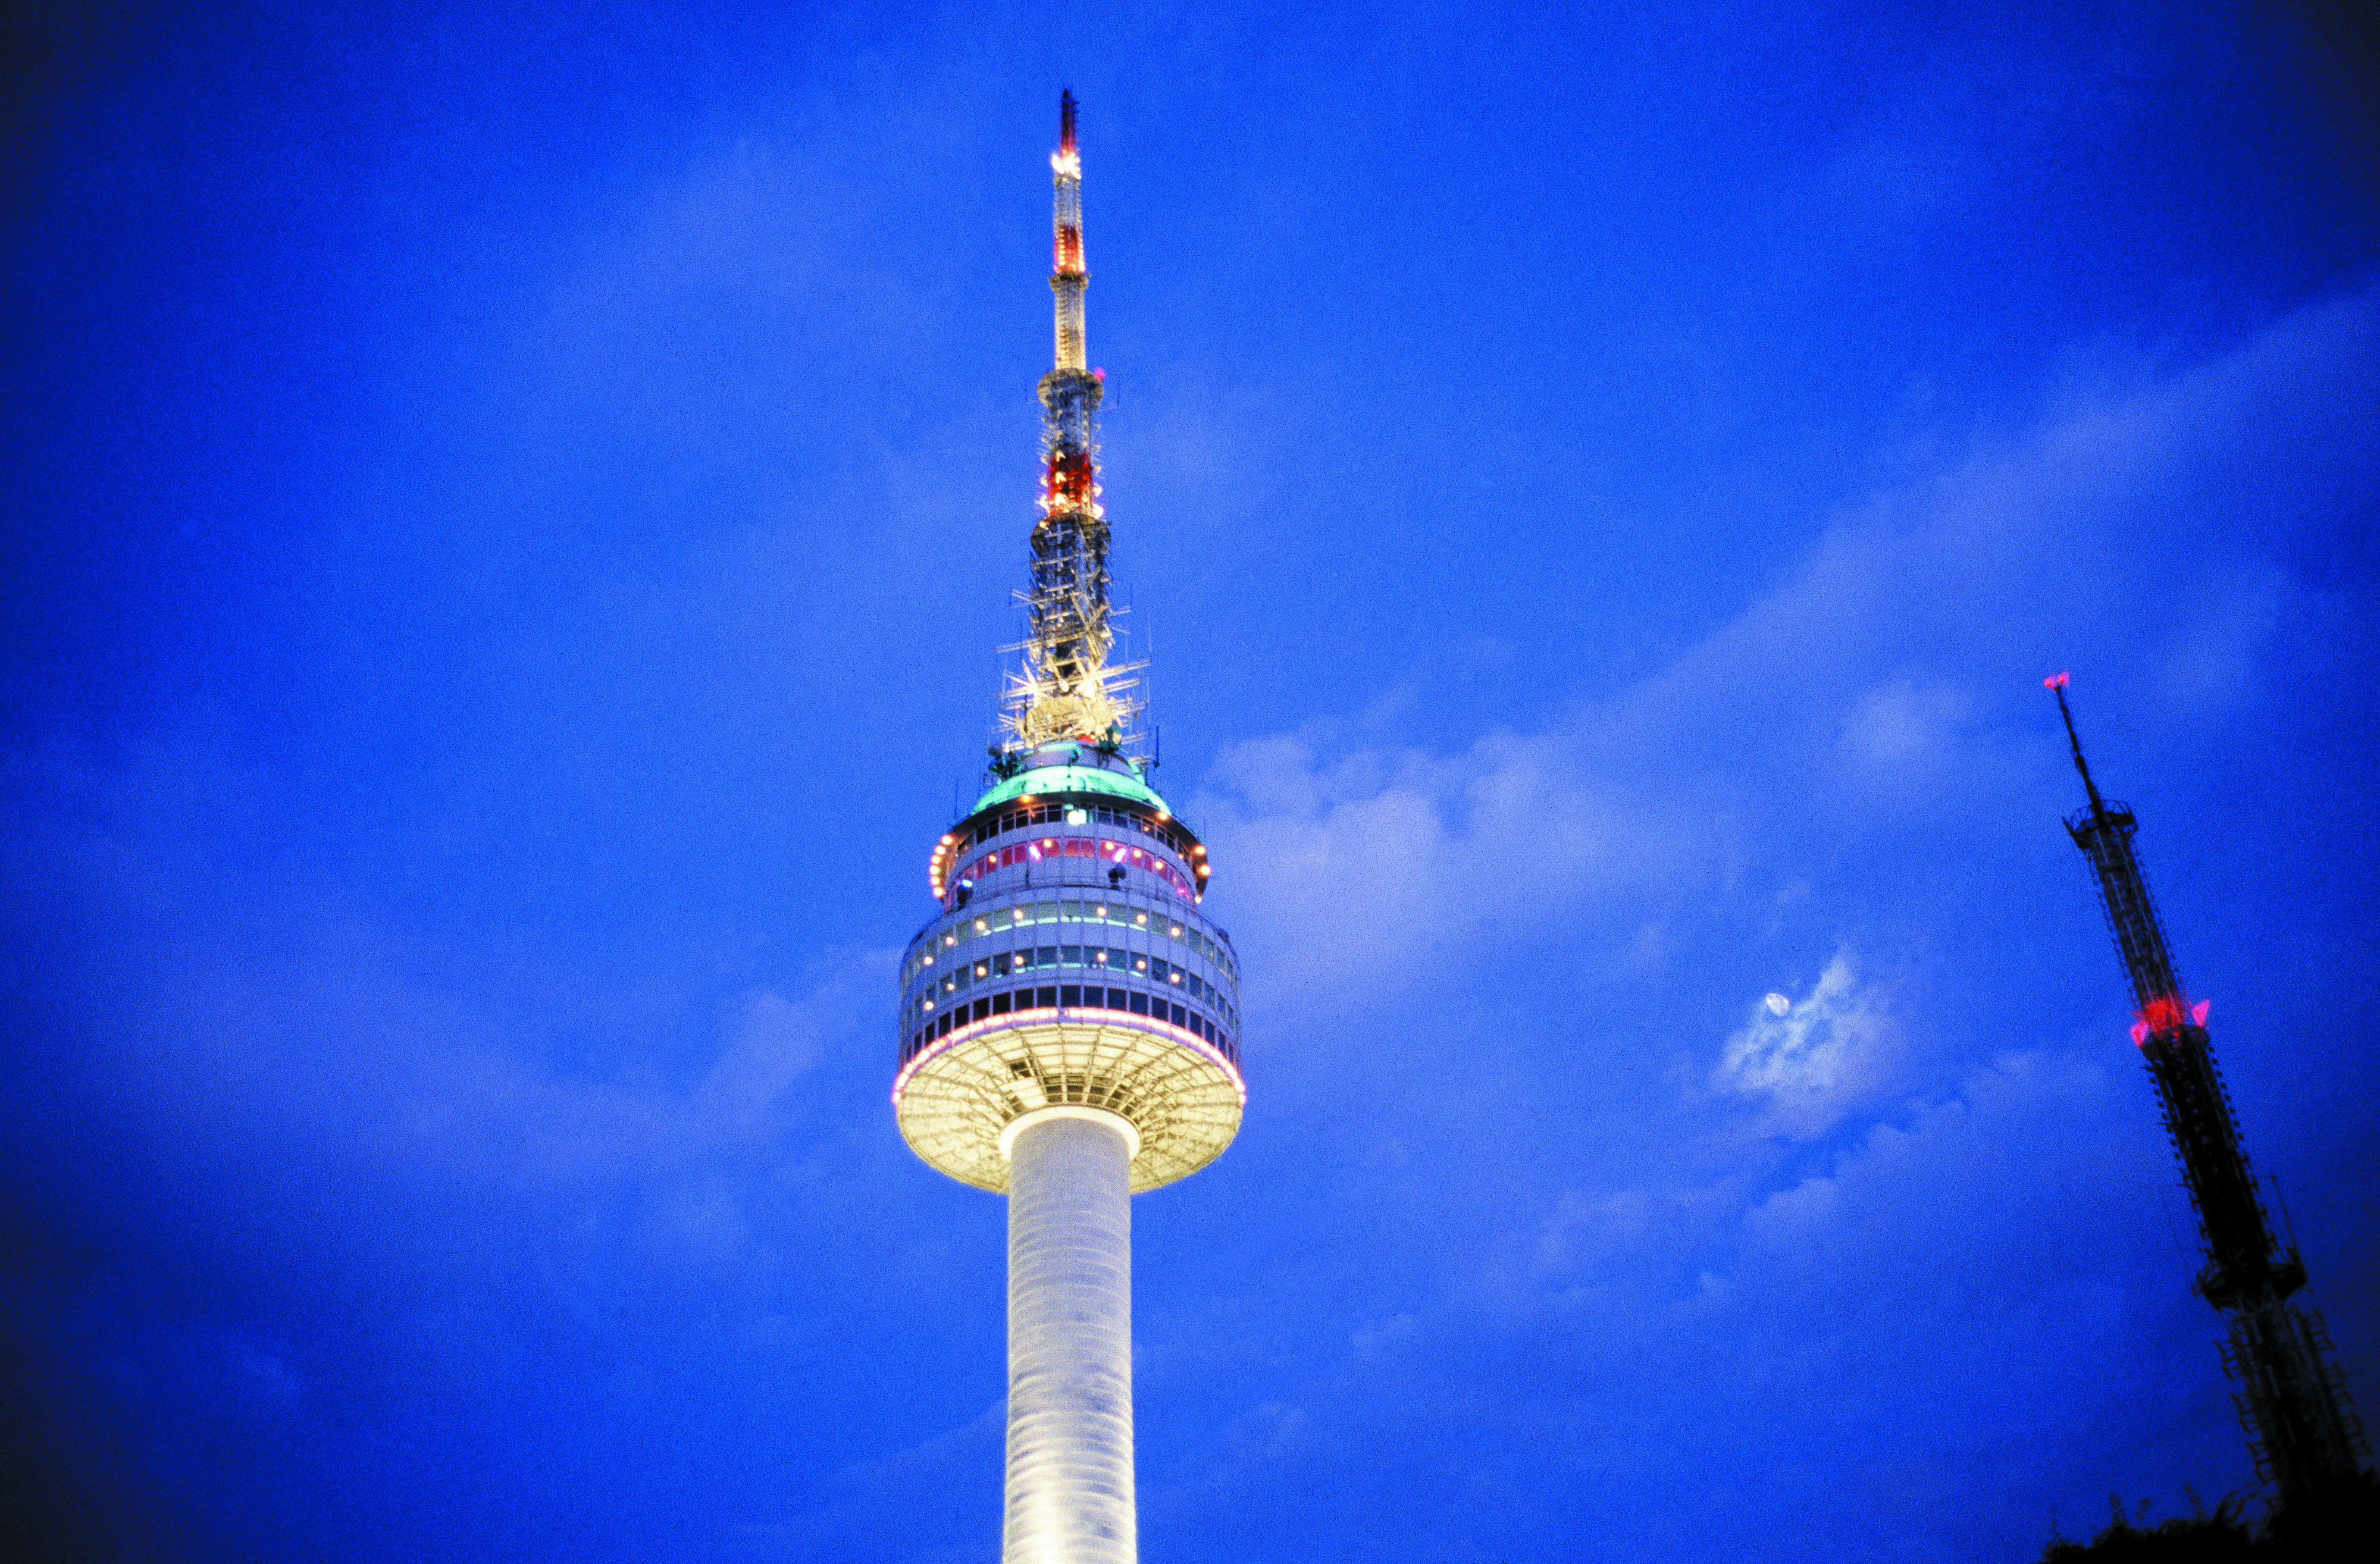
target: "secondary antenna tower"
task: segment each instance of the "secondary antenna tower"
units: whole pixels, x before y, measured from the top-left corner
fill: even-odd
[[[2296,1244],[2277,1241],[2271,1229],[2205,1030],[2208,1003],[2191,1001],[2180,979],[2131,843],[2137,821],[2127,805],[2104,799],[2087,768],[2064,693],[2070,679],[2063,672],[2044,681],[2056,696],[2089,805],[2064,823],[2089,860],[2136,1005],[2131,1035],[2148,1067],[2197,1218],[2205,1260],[2195,1289],[2228,1320],[2222,1355],[2259,1474],[2287,1509],[2355,1477],[2369,1453],[2319,1314],[2289,1302],[2308,1279]]]

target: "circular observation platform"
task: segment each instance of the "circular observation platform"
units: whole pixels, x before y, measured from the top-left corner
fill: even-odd
[[[934,849],[929,871],[941,909],[912,942],[902,966],[900,1066],[892,1096],[904,1136],[919,1158],[958,1181],[998,1193],[1009,1187],[1001,1132],[1023,1115],[1054,1105],[1106,1109],[1127,1119],[1140,1137],[1129,1185],[1135,1194],[1177,1181],[1215,1159],[1235,1136],[1246,1096],[1238,1061],[1238,962],[1227,933],[1201,912],[1207,851],[1128,759],[1074,742],[1042,747],[985,794]]]
[[[965,1183],[1004,1194],[1009,1170],[999,1142],[1008,1123],[1041,1108],[1063,1105],[1104,1109],[1130,1121],[1140,1137],[1140,1148],[1132,1160],[1130,1188],[1135,1194],[1177,1181],[1213,1161],[1237,1134],[1245,1095],[1237,1070],[1211,1046],[1172,1025],[1128,1014],[1053,1007],[971,1024],[923,1051],[904,1067],[894,1088],[895,1109],[905,1139],[924,1161]]]

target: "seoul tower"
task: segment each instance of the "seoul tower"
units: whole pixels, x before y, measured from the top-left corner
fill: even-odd
[[[2103,797],[2085,762],[2065,693],[2070,675],[2061,672],[2044,681],[2056,696],[2088,804],[2066,822],[2070,835],[2090,862],[2135,1005],[2131,1036],[2154,1082],[2198,1224],[2204,1263],[2194,1285],[2203,1297],[2228,1318],[2223,1365],[2240,1387],[2234,1396],[2260,1479],[2270,1484],[2283,1508],[2311,1507],[2370,1480],[2362,1473],[2368,1451],[2320,1316],[2291,1301],[2308,1279],[2296,1244],[2280,1243],[2272,1230],[2209,1042],[2207,1001],[2189,1000],[2131,846],[2137,820],[2128,806]]]
[[[1041,478],[1024,604],[1026,627],[983,791],[931,849],[928,879],[940,908],[910,945],[901,969],[900,1064],[892,1094],[902,1134],[919,1158],[955,1180],[1008,1196],[1008,1380],[1003,1564],[1129,1564],[1137,1558],[1131,1373],[1130,1195],[1178,1181],[1216,1158],[1235,1136],[1246,1096],[1239,1068],[1238,962],[1227,933],[1202,914],[1208,850],[1156,790],[1139,745],[1132,666],[1110,662],[1109,526],[1099,499],[1097,420],[1104,376],[1086,364],[1077,104],[1065,93],[1054,171],[1055,365],[1038,383],[1043,417]]]

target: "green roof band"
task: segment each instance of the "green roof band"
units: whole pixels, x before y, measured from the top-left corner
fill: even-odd
[[[1135,775],[1091,767],[1067,765],[1031,769],[1002,782],[979,796],[965,813],[969,817],[1022,797],[1074,794],[1102,794],[1143,804],[1171,818],[1171,808],[1160,796]]]

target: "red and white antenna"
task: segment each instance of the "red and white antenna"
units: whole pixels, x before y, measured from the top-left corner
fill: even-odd
[[[1034,531],[1031,587],[1024,596],[1029,637],[1016,648],[1025,659],[1005,697],[1003,723],[1022,748],[1078,739],[1119,750],[1130,743],[1140,703],[1131,696],[1133,665],[1109,662],[1114,643],[1108,568],[1109,530],[1099,501],[1097,412],[1104,394],[1103,372],[1087,368],[1084,315],[1085,271],[1076,101],[1069,90],[1062,94],[1060,142],[1052,155],[1055,363],[1038,386],[1044,415],[1038,520]]]
[[[1081,173],[1077,137],[1077,104],[1069,89],[1062,93],[1060,146],[1050,158],[1054,177],[1053,206],[1053,273],[1050,282],[1055,295],[1056,369],[1079,370],[1086,368],[1083,296],[1087,282],[1081,226]]]

